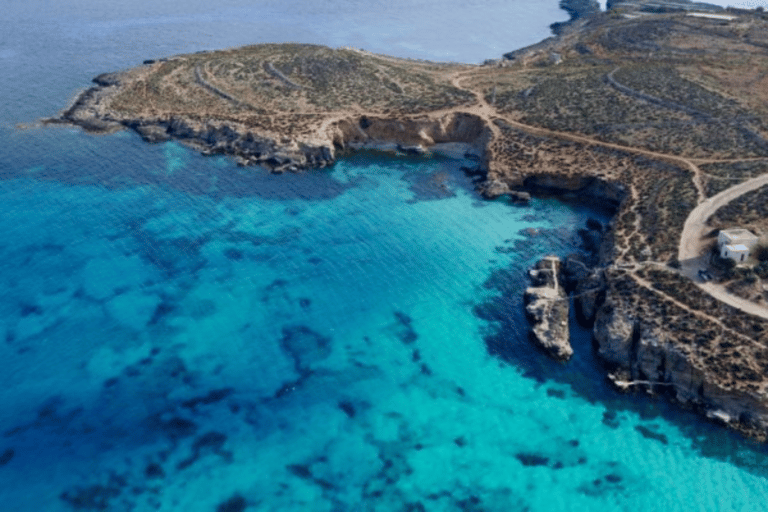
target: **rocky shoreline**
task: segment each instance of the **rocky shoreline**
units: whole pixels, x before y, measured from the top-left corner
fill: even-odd
[[[121,118],[113,115],[103,106],[106,99],[120,90],[122,73],[108,73],[96,77],[93,81],[96,85],[81,93],[72,105],[58,117],[44,120],[45,124],[72,124],[92,133],[109,133],[122,129],[134,130],[149,144],[173,140],[186,144],[206,155],[221,154],[231,156],[241,165],[259,165],[275,173],[321,168],[332,165],[340,153],[364,149],[403,153],[409,155],[440,154],[471,159],[484,167],[490,130],[479,117],[466,113],[452,113],[437,119],[425,116],[407,119],[364,116],[339,119],[329,125],[324,132],[308,141],[301,141],[287,137],[278,140],[256,134],[245,124],[230,120],[192,119],[187,117],[139,118]],[[506,194],[525,199],[526,195],[510,189],[501,191],[494,189],[482,194],[487,197],[496,197]]]
[[[696,193],[682,158],[604,140],[607,125],[597,136],[585,137],[578,124],[556,131],[540,127],[545,121],[518,122],[522,115],[534,116],[537,100],[548,108],[555,100],[547,96],[547,73],[539,88],[514,84],[509,94],[497,93],[496,76],[513,81],[502,73],[510,65],[548,70],[565,68],[548,57],[553,52],[567,59],[586,59],[580,77],[603,65],[605,72],[585,89],[587,95],[595,88],[606,87],[602,94],[622,94],[605,81],[617,65],[608,62],[597,44],[614,45],[624,29],[631,50],[636,26],[602,15],[591,29],[589,19],[581,18],[568,33],[507,56],[507,62],[466,68],[407,62],[356,52],[301,47],[248,49],[243,59],[260,59],[250,86],[262,94],[238,100],[212,72],[204,77],[208,59],[225,58],[213,55],[170,58],[170,64],[195,70],[188,80],[214,115],[175,108],[174,100],[163,110],[112,108],[117,96],[131,87],[132,99],[147,92],[137,86],[169,62],[151,62],[136,70],[100,75],[55,122],[74,124],[94,133],[130,128],[148,142],[179,141],[207,154],[227,154],[243,165],[260,165],[275,173],[330,166],[344,153],[366,148],[415,155],[439,153],[470,159],[480,194],[489,199],[501,197],[524,202],[533,194],[566,194],[594,200],[616,211],[608,226],[593,223],[581,232],[586,255],[542,260],[531,273],[532,285],[526,292],[526,311],[533,324],[532,337],[550,355],[565,362],[573,353],[568,341],[568,306],[572,299],[578,321],[593,329],[596,348],[612,381],[622,390],[641,390],[664,395],[711,418],[762,440],[768,435],[768,392],[757,369],[768,359],[751,340],[751,318],[728,323],[736,313],[702,297],[693,284],[679,279],[668,263],[675,233],[658,233],[656,220],[674,227],[677,213],[655,211],[662,189]],[[258,101],[318,101],[312,79],[293,68],[294,53],[301,53],[307,70],[312,59],[338,66],[340,74],[368,58],[377,68],[374,85],[387,73],[401,82],[416,75],[433,103],[423,109],[394,81],[383,94],[393,94],[363,111],[360,98],[351,95],[353,107],[340,107],[334,91],[323,91],[330,110],[307,121],[304,113],[272,114],[288,118],[287,131],[253,113]],[[622,115],[642,99],[628,95],[614,98]],[[358,87],[359,67],[355,74],[335,76],[338,84],[348,78]],[[593,30],[600,35],[590,50],[583,42]],[[670,32],[674,20],[660,19],[658,30]],[[285,51],[283,65],[272,64],[277,51]],[[748,348],[750,356],[743,366],[740,354]],[[462,80],[475,83],[462,90]],[[571,105],[554,104],[565,112]]]
[[[538,262],[533,269],[529,270],[529,277],[533,285],[527,288],[524,295],[527,316],[532,323],[532,336],[535,343],[556,360],[567,361],[573,354],[573,350],[570,344],[569,321],[569,298],[565,292],[561,281],[561,262],[558,256],[548,256]]]
[[[84,92],[71,108],[55,121],[75,124],[90,132],[103,133],[123,128],[134,130],[149,142],[176,140],[207,154],[224,154],[232,156],[242,165],[262,165],[274,173],[324,167],[333,164],[339,155],[351,150],[374,149],[423,155],[439,144],[462,144],[465,155],[478,161],[482,178],[477,192],[490,199],[506,196],[515,201],[527,201],[531,193],[576,194],[619,207],[626,193],[623,185],[589,177],[574,180],[554,175],[530,175],[517,182],[489,177],[486,146],[491,132],[480,118],[467,114],[453,114],[440,119],[394,119],[366,117],[340,120],[332,124],[326,144],[310,145],[286,139],[280,142],[257,136],[240,126],[212,121],[115,119],[100,114],[99,104],[119,83],[119,75],[112,74],[95,78],[97,86]],[[707,417],[763,440],[768,429],[768,408],[763,400],[707,383],[704,375],[691,365],[686,356],[660,342],[656,327],[645,322],[613,296],[610,284],[611,274],[604,271],[612,265],[613,248],[610,226],[592,248],[595,259],[590,265],[570,256],[564,263],[546,258],[535,269],[534,285],[525,292],[526,312],[532,323],[532,338],[553,358],[566,362],[573,353],[568,338],[569,299],[565,289],[571,289],[578,318],[593,331],[598,353],[608,366],[607,377],[622,391],[662,392],[674,401],[699,410]]]

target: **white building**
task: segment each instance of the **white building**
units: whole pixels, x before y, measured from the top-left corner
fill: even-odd
[[[721,258],[729,258],[737,262],[742,262],[749,258],[751,249],[758,243],[758,237],[745,229],[735,228],[720,231],[718,237],[718,246]]]
[[[744,245],[738,244],[736,245],[725,245],[720,248],[720,254],[722,258],[729,258],[737,262],[743,262],[749,257],[750,249]]]

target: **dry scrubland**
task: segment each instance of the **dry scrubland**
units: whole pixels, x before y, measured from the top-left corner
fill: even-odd
[[[254,138],[300,148],[323,146],[335,154],[351,140],[426,146],[455,137],[481,146],[488,181],[496,180],[518,188],[579,191],[612,201],[618,206],[613,225],[600,253],[608,289],[601,313],[603,326],[612,337],[624,327],[611,319],[621,310],[630,337],[626,362],[606,356],[629,379],[650,381],[649,387],[697,407],[726,409],[734,426],[763,438],[768,420],[768,322],[716,301],[675,270],[682,227],[690,211],[706,198],[768,170],[768,22],[756,13],[728,22],[665,14],[631,21],[601,14],[549,43],[482,66],[452,65],[397,59],[354,50],[302,45],[269,45],[175,57],[102,79],[105,86],[95,101],[77,106],[63,116],[73,121],[86,114],[134,128],[153,125],[165,135],[237,155],[242,145],[221,146],[221,139]],[[717,215],[718,228],[736,224],[765,227],[767,193],[762,190]],[[202,126],[217,126],[217,140],[206,140]],[[467,130],[468,119],[475,119],[483,129]],[[742,413],[734,403],[753,404]],[[312,161],[298,161],[297,167],[312,167]],[[562,62],[554,65],[553,52],[562,56]],[[174,130],[179,123],[197,130]]]
[[[710,220],[710,224],[718,228],[723,228],[737,223],[746,228],[756,232],[768,233],[768,186],[764,186],[756,191],[743,195],[717,211]]]
[[[319,46],[290,44],[286,45],[262,45],[229,50],[175,57],[129,72],[119,94],[112,99],[110,107],[118,118],[133,118],[167,120],[178,117],[200,120],[230,121],[247,126],[252,131],[281,138],[311,135],[332,114],[347,116],[365,113],[369,115],[410,115],[469,104],[474,97],[470,92],[453,87],[445,75],[446,66],[402,61],[349,49],[336,50]]]

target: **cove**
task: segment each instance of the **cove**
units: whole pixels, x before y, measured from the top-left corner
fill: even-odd
[[[354,154],[327,170],[274,176],[259,169],[241,169],[225,158],[206,158],[173,143],[146,146],[134,135],[123,133],[105,138],[81,137],[116,155],[108,171],[75,158],[68,162],[43,156],[37,166],[10,168],[0,185],[5,286],[3,309],[2,439],[0,463],[7,483],[0,490],[7,510],[613,510],[666,508],[738,510],[762,494],[764,453],[737,438],[651,400],[614,394],[602,383],[587,333],[574,326],[576,357],[567,365],[554,364],[529,343],[520,301],[526,269],[544,253],[565,255],[580,248],[576,232],[590,216],[608,220],[593,208],[552,198],[535,198],[527,208],[479,199],[457,160]],[[686,469],[673,480],[666,469],[669,464]],[[697,492],[703,482],[713,491]]]

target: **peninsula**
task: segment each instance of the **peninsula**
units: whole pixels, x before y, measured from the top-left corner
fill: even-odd
[[[719,11],[715,9],[665,8],[662,2],[614,2],[608,13],[594,12],[557,27],[558,36],[481,65],[448,64],[400,59],[354,49],[292,44],[261,45],[152,60],[137,68],[96,77],[96,86],[82,93],[58,120],[99,132],[129,128],[150,142],[178,140],[209,154],[228,154],[244,165],[261,165],[277,173],[329,166],[343,152],[366,147],[411,153],[456,152],[478,161],[478,189],[489,198],[508,194],[519,198],[540,190],[579,193],[615,206],[615,217],[601,235],[594,266],[582,270],[573,288],[579,319],[593,326],[597,349],[612,380],[621,388],[658,393],[763,441],[768,437],[768,300],[755,258],[735,268],[707,256],[720,228],[745,227],[768,234],[765,220],[768,176],[768,20],[761,11]],[[714,278],[705,282],[701,270],[709,265]]]

